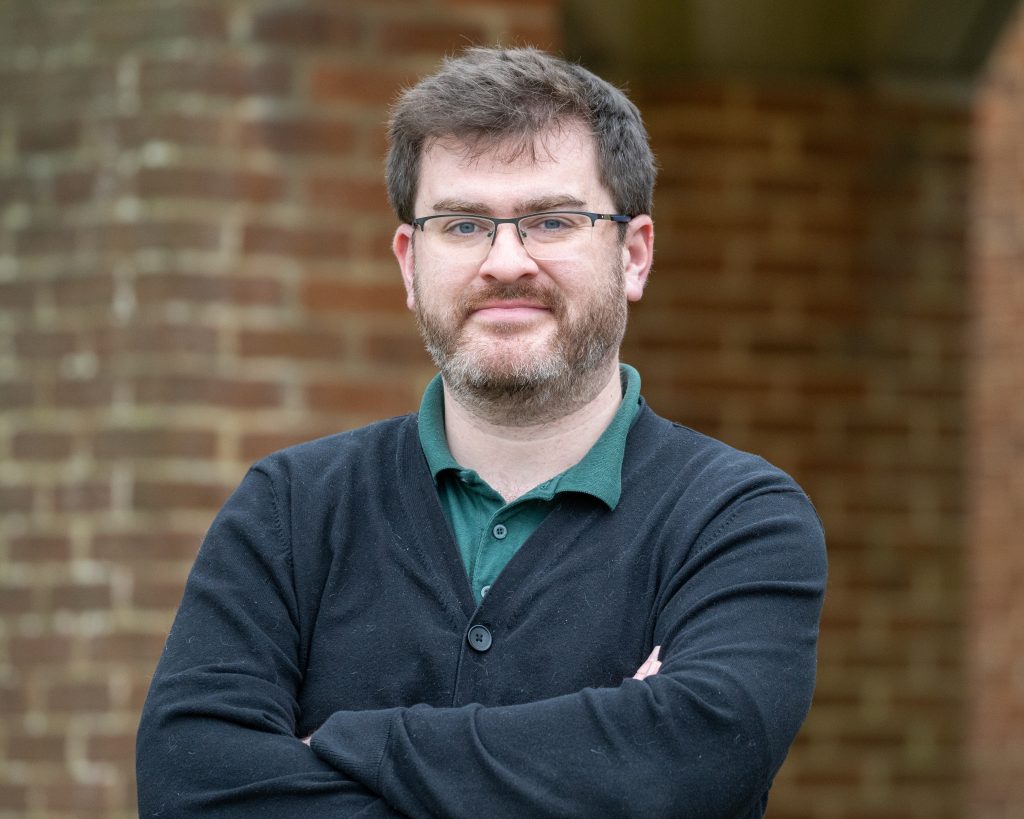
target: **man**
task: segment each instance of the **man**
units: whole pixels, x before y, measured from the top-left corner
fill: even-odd
[[[420,412],[286,450],[257,463],[218,516],[200,551],[145,707],[137,741],[141,816],[761,817],[768,789],[810,704],[825,566],[821,527],[807,498],[790,479],[767,463],[655,416],[639,397],[639,374],[618,361],[628,302],[640,299],[651,264],[653,161],[639,113],[623,94],[583,69],[536,51],[472,49],[405,93],[392,112],[387,176],[390,196],[400,220],[393,244],[412,309],[440,373],[424,394]]]

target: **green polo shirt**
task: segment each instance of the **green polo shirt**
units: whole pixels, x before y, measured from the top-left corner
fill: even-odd
[[[614,510],[621,495],[621,470],[627,434],[639,410],[640,376],[634,368],[620,363],[624,399],[609,425],[583,458],[573,466],[508,503],[473,470],[463,468],[453,458],[447,444],[444,426],[443,384],[440,374],[430,382],[423,395],[418,418],[420,442],[435,482],[442,507],[452,528],[476,599],[480,601],[503,568],[554,507],[558,495],[564,492],[588,493]]]

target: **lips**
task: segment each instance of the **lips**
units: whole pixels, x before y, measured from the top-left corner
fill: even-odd
[[[548,309],[545,305],[535,302],[519,300],[495,300],[482,304],[475,308],[473,312],[492,311],[504,311],[543,310],[547,311]]]
[[[463,299],[463,316],[468,316],[479,312],[490,311],[512,315],[520,311],[556,311],[559,303],[558,295],[524,283],[514,283],[510,285],[493,284]]]

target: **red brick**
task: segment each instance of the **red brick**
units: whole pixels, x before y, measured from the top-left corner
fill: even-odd
[[[137,178],[138,194],[146,199],[159,198],[208,199],[217,200],[259,202],[264,203],[280,200],[286,192],[285,180],[278,175],[253,171],[221,172],[198,168],[163,167],[140,169]]]
[[[109,307],[112,303],[114,295],[114,283],[112,276],[63,277],[52,283],[53,298],[56,305],[63,308],[84,308]]]
[[[429,361],[429,357],[419,336],[412,326],[407,331],[400,333],[395,332],[371,331],[366,335],[364,342],[365,351],[371,360],[385,364],[404,366],[411,364],[420,365]]]
[[[0,783],[0,810],[7,811],[16,811],[16,815],[26,815],[22,813],[28,809],[29,790],[28,786],[24,785],[5,783]]]
[[[40,403],[49,403],[58,408],[78,408],[104,406],[111,404],[113,400],[114,386],[112,382],[104,378],[94,378],[78,380],[61,379],[43,388]]]
[[[48,255],[67,254],[74,250],[76,239],[75,229],[62,225],[42,226],[36,225],[24,228],[14,232],[14,240],[15,252],[20,256]]]
[[[96,198],[98,191],[98,174],[93,171],[70,170],[56,174],[53,183],[54,197],[59,205],[75,205]]]
[[[383,180],[361,181],[346,177],[312,176],[308,182],[307,189],[310,203],[316,206],[342,209],[362,218],[378,216],[386,227],[391,228],[393,216],[387,197]],[[390,247],[390,242],[386,242],[386,247]]]
[[[6,484],[0,484],[0,512],[4,513],[21,512],[26,512],[30,510],[35,498],[35,492],[31,487]]]
[[[67,713],[102,713],[110,710],[112,703],[110,685],[105,682],[62,681],[49,688],[47,695],[47,708],[56,714]]]
[[[11,449],[13,457],[25,460],[62,460],[68,458],[72,451],[73,439],[71,435],[66,433],[39,431],[27,431],[17,433],[13,436]]]
[[[285,448],[337,432],[337,428],[327,429],[273,433],[251,433],[243,436],[240,443],[241,459],[247,462],[253,462],[272,453]]]
[[[88,759],[100,762],[113,762],[134,764],[135,744],[135,734],[124,734],[104,735],[94,734],[88,738],[86,753]]]
[[[264,119],[244,123],[241,128],[240,140],[243,147],[258,148],[280,153],[310,156],[321,154],[337,157],[351,152],[355,142],[355,132],[350,122],[306,119]]]
[[[281,406],[283,395],[282,385],[275,382],[220,378],[206,378],[172,374],[135,379],[135,397],[138,403],[176,405],[190,404],[249,409]]]
[[[306,405],[313,410],[365,415],[368,419],[398,415],[415,410],[418,405],[419,396],[414,395],[412,390],[405,387],[388,384],[360,383],[352,381],[342,382],[314,383],[305,389]]]
[[[266,357],[296,359],[317,359],[338,360],[344,355],[344,345],[342,337],[335,333],[325,331],[273,330],[249,330],[241,332],[239,340],[239,352],[244,357]]]
[[[49,810],[67,812],[77,817],[108,817],[116,799],[114,786],[101,785],[87,785],[70,780],[66,782],[49,784],[45,792],[44,803]]]
[[[279,45],[293,45],[305,48],[312,46],[353,47],[359,42],[364,25],[359,16],[348,11],[307,8],[276,8],[257,14],[252,22],[252,36],[255,41]]]
[[[74,120],[63,120],[65,121],[33,122],[24,124],[17,130],[17,149],[23,153],[45,153],[65,151],[72,149],[77,146],[80,140],[80,123]]]
[[[180,40],[195,44],[203,42],[221,43],[226,40],[228,33],[227,9],[218,5],[195,5],[177,4],[172,6],[150,8],[143,13],[127,14],[120,7],[102,7],[92,10],[89,28],[91,35],[103,46],[110,48],[120,46],[136,48],[145,43],[165,43]]]
[[[313,98],[321,102],[339,102],[365,104],[381,108],[388,105],[402,88],[415,81],[416,77],[407,71],[389,68],[376,63],[364,65],[335,65],[320,63],[311,68],[310,87]]]
[[[405,290],[396,275],[394,283],[384,284],[341,282],[334,279],[322,279],[307,278],[302,284],[302,301],[307,310],[312,312],[327,311],[340,311],[354,314],[367,312],[378,313],[394,313],[403,314],[407,312]]]
[[[0,381],[0,409],[11,410],[30,406],[34,401],[34,387],[29,381]]]
[[[7,615],[14,615],[33,612],[34,607],[34,597],[33,588],[28,586],[2,584],[0,588],[0,613]]]
[[[30,636],[12,635],[9,639],[9,656],[15,667],[54,666],[64,666],[71,657],[71,639],[65,636],[53,634],[46,634],[38,636]]]
[[[4,716],[18,714],[26,709],[25,685],[17,682],[5,682],[0,684],[0,714]],[[0,806],[2,806],[2,801],[0,801]]]
[[[231,59],[216,61],[201,59],[188,61],[168,60],[151,60],[144,63],[140,73],[140,91],[147,99],[164,92],[201,94],[206,96],[238,98],[249,96],[273,97],[286,95],[292,88],[292,66],[284,61],[266,62],[254,62]]]
[[[31,281],[0,281],[0,311],[23,311],[33,306],[39,289],[38,285]],[[0,181],[0,187],[4,184]]]
[[[169,220],[162,222],[130,222],[100,225],[93,234],[99,250],[106,252],[127,252],[148,249],[163,250],[170,247],[180,250],[217,250],[221,242],[221,226],[213,221],[207,223]]]
[[[136,280],[135,288],[138,301],[143,304],[182,301],[201,303],[214,302],[228,302],[237,306],[262,305],[279,305],[283,297],[281,284],[277,280],[250,275],[216,276],[182,273],[141,274]]]
[[[93,447],[93,452],[96,457],[104,459],[117,458],[172,458],[209,459],[215,457],[217,450],[217,436],[213,431],[196,429],[169,429],[161,427],[147,430],[121,428],[104,430],[97,435]]]
[[[62,735],[41,735],[22,733],[13,733],[8,736],[6,745],[8,759],[24,762],[49,762],[62,761],[65,753],[66,738]]]
[[[236,129],[232,121],[224,115],[180,114],[153,114],[137,118],[124,117],[117,120],[115,124],[118,141],[126,148],[137,148],[153,140],[186,146],[198,146],[206,148],[221,148],[233,146],[237,139]]]
[[[104,327],[94,333],[88,341],[89,348],[106,357],[122,354],[151,354],[172,355],[186,353],[213,355],[219,349],[219,331],[215,328],[202,326],[197,323],[173,325],[154,324],[150,325],[136,325],[116,328]]]
[[[18,562],[62,562],[68,560],[71,555],[71,544],[69,538],[64,535],[21,535],[11,537],[9,544],[11,559]]]
[[[156,533],[148,531],[100,533],[94,536],[90,555],[98,559],[119,562],[185,561],[190,562],[194,560],[202,538],[202,532],[182,532],[173,530]]]
[[[166,611],[176,609],[180,602],[183,594],[184,584],[183,580],[171,582],[166,580],[149,582],[137,579],[134,585],[132,593],[133,607],[141,611],[152,610]]]
[[[23,330],[15,334],[14,339],[15,352],[20,358],[30,359],[58,358],[74,352],[77,346],[77,338],[75,333],[62,330],[47,331],[31,330]]]
[[[13,71],[4,77],[5,101],[8,105],[17,104],[22,117],[31,114],[41,120],[51,119],[54,113],[52,101],[58,99],[66,101],[61,110],[62,117],[70,117],[72,110],[82,111],[82,102],[94,98],[98,88],[113,88],[114,74],[110,66],[96,60],[93,64],[44,68],[37,65],[32,73]]]
[[[133,504],[136,509],[142,511],[152,511],[197,509],[216,510],[223,504],[230,492],[229,488],[222,485],[199,481],[187,482],[164,481],[160,482],[140,481],[134,485]]]
[[[71,483],[58,487],[55,498],[55,505],[58,512],[67,513],[80,513],[108,509],[111,502],[111,488],[109,482],[87,482],[83,483]]]
[[[93,610],[109,610],[112,605],[112,589],[109,584],[83,583],[85,584],[66,584],[56,586],[50,590],[50,602],[48,609],[54,611],[74,611],[79,612]]]
[[[86,640],[86,654],[90,660],[100,662],[129,662],[150,665],[158,658],[162,652],[166,637],[163,633],[135,632],[137,633],[119,633],[94,637]]]
[[[438,56],[448,53],[456,53],[469,46],[485,44],[488,39],[483,29],[471,24],[458,24],[442,22],[411,21],[407,22],[393,22],[381,28],[379,34],[380,46],[386,54],[419,54]]]
[[[532,24],[517,18],[507,24],[503,40],[511,44],[533,46],[552,53],[566,53],[562,32],[555,30],[551,23],[543,22]],[[542,0],[537,0],[537,2],[547,4]],[[469,0],[458,0],[463,3]]]
[[[351,239],[343,229],[288,228],[268,225],[247,225],[244,231],[243,246],[244,253],[282,255],[292,259],[313,258],[343,258],[351,254]]]

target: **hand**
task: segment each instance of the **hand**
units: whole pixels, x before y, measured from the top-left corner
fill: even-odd
[[[661,646],[655,646],[652,652],[640,667],[634,675],[632,679],[642,680],[649,676],[656,675],[660,669],[661,663],[658,659]],[[301,740],[306,746],[310,746],[312,735],[310,735]]]
[[[649,676],[657,675],[662,663],[658,659],[661,646],[655,646],[652,652],[640,667],[634,675],[632,679],[642,680]]]

